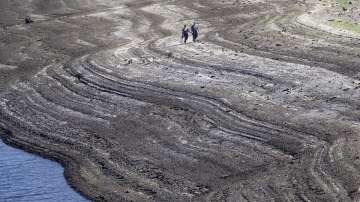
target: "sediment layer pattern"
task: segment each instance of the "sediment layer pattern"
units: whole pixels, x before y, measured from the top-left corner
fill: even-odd
[[[175,1],[130,2],[115,6],[106,4],[102,9],[67,16],[66,23],[75,23],[77,18],[97,18],[116,22],[118,27],[108,36],[114,38],[114,43],[69,59],[66,63],[53,63],[43,68],[26,81],[19,81],[1,94],[0,103],[0,123],[5,133],[4,138],[8,143],[34,151],[61,161],[65,166],[69,182],[79,191],[95,201],[355,201],[360,199],[359,152],[359,82],[354,74],[357,70],[352,65],[358,61],[353,54],[359,47],[350,45],[352,39],[340,37],[328,31],[315,28],[299,22],[297,17],[314,6],[294,1],[252,1],[220,2],[199,0],[179,2]],[[185,24],[190,24],[194,19],[200,24],[201,42],[185,44],[179,42],[179,30]],[[306,43],[315,40],[323,40],[317,44],[317,49]],[[342,56],[335,56],[341,50]]]

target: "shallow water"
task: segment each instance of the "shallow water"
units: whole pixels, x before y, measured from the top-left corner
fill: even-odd
[[[63,175],[63,167],[59,164],[25,152],[5,145],[0,139],[0,202],[61,202],[83,202],[88,201],[76,192],[67,184]]]

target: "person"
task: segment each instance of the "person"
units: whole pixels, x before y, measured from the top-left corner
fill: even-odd
[[[193,42],[196,42],[196,40],[198,36],[198,27],[197,27],[195,22],[193,22],[193,25],[191,27],[191,31],[193,38]]]
[[[25,18],[25,23],[28,24],[35,22],[30,18],[32,17],[28,16]]]
[[[188,35],[189,37],[188,33],[189,31],[186,27],[186,26],[185,24],[182,30],[182,37],[181,37],[184,41],[184,43],[186,43],[188,39]]]

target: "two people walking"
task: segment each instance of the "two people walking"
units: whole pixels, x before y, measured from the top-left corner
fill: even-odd
[[[26,16],[25,21],[26,24],[29,24],[34,22],[31,18],[30,16]]]
[[[189,31],[191,33],[193,38],[193,42],[196,42],[196,40],[198,36],[198,28],[195,22],[194,22],[191,27],[191,31],[188,29],[186,25],[185,24],[182,30],[182,37],[181,37],[184,41],[184,43],[186,43],[188,39],[189,35]]]

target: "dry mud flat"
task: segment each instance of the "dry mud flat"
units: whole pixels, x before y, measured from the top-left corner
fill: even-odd
[[[322,1],[321,8],[318,1],[250,1],[122,1],[100,0],[56,1],[52,4],[37,0],[32,0],[23,5],[3,3],[8,12],[19,13],[34,12],[37,23],[27,27],[16,21],[2,24],[1,59],[0,71],[12,77],[2,83],[0,98],[0,122],[3,138],[8,143],[59,161],[65,166],[67,179],[81,193],[96,201],[360,201],[359,88],[359,36],[355,33],[343,36],[338,28],[327,29],[327,19],[320,19],[318,12],[337,12],[336,2]],[[182,45],[179,40],[179,30],[185,23],[190,24],[194,18],[200,23],[201,42]],[[34,39],[43,28],[41,37]],[[349,10],[350,15],[357,10]]]

